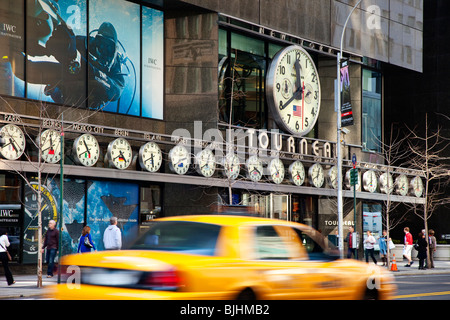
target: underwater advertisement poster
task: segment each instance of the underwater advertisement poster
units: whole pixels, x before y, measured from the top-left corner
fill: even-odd
[[[163,119],[163,109],[164,17],[162,11],[145,7],[123,0],[28,0],[24,1],[10,0],[2,0],[0,11],[0,93],[20,97],[78,107],[88,107],[96,110],[100,109],[111,112],[159,119]]]
[[[110,217],[117,217],[118,221],[117,225],[120,229],[122,234],[122,242],[123,246],[128,243],[134,240],[137,234],[138,222],[138,214],[139,186],[136,184],[106,181],[93,181],[89,187],[87,193],[87,224],[91,229],[90,233],[97,250],[104,250],[103,239],[104,230],[110,225]]]

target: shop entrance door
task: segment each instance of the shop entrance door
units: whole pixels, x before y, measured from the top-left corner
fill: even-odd
[[[291,199],[290,195],[276,194],[271,193],[273,194],[270,194],[270,218],[291,221]]]

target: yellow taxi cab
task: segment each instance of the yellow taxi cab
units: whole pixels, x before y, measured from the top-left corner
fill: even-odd
[[[219,299],[233,300],[238,299],[279,299],[391,299],[395,293],[396,286],[390,272],[373,264],[347,259],[340,259],[337,250],[319,232],[308,226],[292,222],[254,217],[226,215],[199,215],[168,217],[155,220],[149,229],[128,250],[96,252],[63,256],[61,263],[62,276],[60,284],[53,287],[51,296],[56,299],[181,299],[185,300],[206,299],[210,300]]]

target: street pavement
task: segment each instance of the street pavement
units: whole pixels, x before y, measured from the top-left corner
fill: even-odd
[[[52,278],[47,278],[45,274],[43,276],[43,288],[37,288],[37,275],[23,274],[13,274],[16,283],[10,286],[7,285],[4,275],[0,275],[0,299],[12,299],[41,298],[47,298],[48,291],[52,286],[57,284],[57,274]],[[450,273],[450,261],[435,261],[435,269],[418,270],[418,261],[414,261],[412,267],[405,267],[405,261],[397,261],[397,267],[398,271],[391,271],[394,276],[403,275],[416,275],[441,274]]]

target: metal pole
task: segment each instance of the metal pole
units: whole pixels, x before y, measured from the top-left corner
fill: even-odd
[[[62,244],[63,219],[63,177],[64,155],[64,141],[63,120],[63,116],[62,114],[61,123],[60,148],[61,157],[60,162],[60,205],[59,228],[59,242],[58,249],[59,247],[58,254],[58,276],[57,283],[60,284],[61,280],[61,268]]]
[[[342,176],[342,165],[341,142],[341,83],[340,79],[343,42],[345,30],[351,15],[362,0],[359,0],[353,8],[348,16],[344,25],[341,37],[340,47],[340,51],[337,55],[337,93],[336,97],[337,123],[337,137],[336,154],[337,158],[338,178],[337,206],[338,216],[338,221],[339,247],[341,258],[345,257],[344,256],[344,245],[343,222],[343,205]]]

